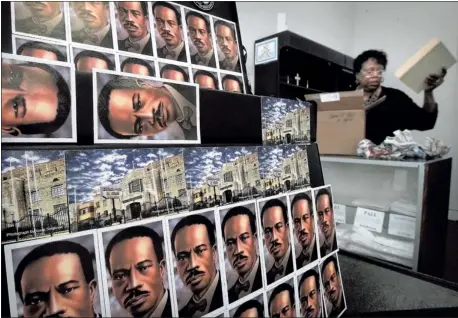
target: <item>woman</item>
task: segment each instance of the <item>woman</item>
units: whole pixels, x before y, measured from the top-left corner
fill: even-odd
[[[387,61],[386,53],[375,50],[368,50],[359,55],[354,62],[354,70],[358,85],[357,89],[364,89],[364,100],[366,108],[366,138],[377,144],[382,143],[387,136],[392,136],[394,131],[407,129],[424,131],[434,128],[438,113],[438,108],[433,95],[433,90],[443,83],[446,72],[444,68],[441,75],[435,74],[429,75],[425,80],[424,100],[423,107],[419,107],[413,100],[400,90],[381,86],[383,79],[383,73],[386,69]]]

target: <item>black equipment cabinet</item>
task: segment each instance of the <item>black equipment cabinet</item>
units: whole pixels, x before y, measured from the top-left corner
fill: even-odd
[[[305,94],[310,94],[327,92],[350,91],[356,89],[355,77],[353,73],[353,58],[324,46],[290,31],[285,31],[257,40],[254,44],[275,38],[278,38],[278,58],[276,61],[264,64],[255,65],[255,93],[259,95],[272,96],[293,99],[299,98],[303,100]],[[298,86],[295,77],[299,73],[300,81]]]

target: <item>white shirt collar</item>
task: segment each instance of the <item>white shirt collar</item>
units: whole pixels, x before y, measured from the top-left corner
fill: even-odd
[[[34,17],[32,17],[32,20],[35,24],[42,25],[46,26],[46,33],[45,31],[44,35],[49,35],[55,28],[60,22],[63,18],[63,14],[61,11],[61,13],[51,19],[44,22],[40,22]]]
[[[151,36],[151,34],[149,31],[148,34],[143,38],[137,41],[132,41],[129,36],[126,40],[132,43],[136,43],[140,45],[139,50],[134,50],[133,48],[129,48],[128,51],[139,53],[141,53],[148,42]]]
[[[161,317],[167,303],[168,299],[168,291],[169,290],[165,289],[165,292],[161,300],[151,315],[151,317]]]
[[[202,313],[204,314],[208,313],[217,286],[219,281],[219,272],[218,270],[214,278],[205,294],[199,299],[196,299],[195,295],[192,296],[194,301],[197,303],[203,299],[206,299],[207,304],[204,312]],[[202,315],[195,315],[200,312],[198,310],[192,317],[196,316],[200,317]]]
[[[207,66],[213,54],[213,49],[211,49],[207,54],[203,56],[198,53],[200,52],[197,52],[197,55],[202,58],[205,58],[206,64]]]
[[[181,42],[181,43],[174,48],[171,48],[166,45],[167,50],[175,53],[175,58],[173,59],[178,59],[178,56],[182,50],[184,46],[184,41]],[[167,54],[166,57],[167,59]]]
[[[325,239],[325,243],[327,248],[327,250],[331,251],[332,250],[335,236],[335,226],[334,224],[334,228],[329,239]]]
[[[243,289],[240,293],[239,296],[239,298],[243,296],[247,295],[252,292],[253,288],[253,285],[256,274],[258,270],[259,262],[259,257],[257,257],[257,259],[246,280],[245,281],[249,281],[250,285],[250,287],[248,291],[246,293]],[[242,283],[244,283],[244,281],[239,276],[238,280]]]
[[[109,22],[106,26],[99,30],[95,32],[92,31],[86,28],[82,29],[82,31],[88,35],[86,39],[83,39],[83,43],[90,44],[96,43],[99,44],[104,38],[109,31],[110,29],[110,25]],[[90,38],[94,38],[92,37],[96,37],[96,41],[91,41]]]
[[[196,105],[195,105],[189,101],[180,93],[175,89],[172,87],[168,85],[164,85],[173,97],[174,98],[179,109],[177,109],[178,113],[178,115],[176,120],[182,127],[181,123],[187,118],[184,118],[185,113],[189,113],[189,111],[191,111],[189,119],[190,119],[193,126],[196,127]]]
[[[281,275],[282,276],[284,276],[285,271],[286,273],[287,262],[288,262],[291,250],[291,247],[289,247],[287,252],[283,258],[281,264],[276,264],[278,263],[274,262],[274,266],[278,267],[282,267],[280,266],[283,265],[283,271]]]

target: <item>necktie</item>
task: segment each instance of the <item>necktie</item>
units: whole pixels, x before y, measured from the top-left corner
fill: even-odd
[[[221,63],[221,69],[229,70],[230,68],[230,67],[229,63],[225,60],[224,59]]]
[[[277,267],[274,263],[274,265],[271,270],[273,277],[274,279],[277,275],[281,275],[282,274],[284,269],[283,265],[282,265],[279,267]]]
[[[43,35],[47,33],[47,26],[43,24],[38,23],[33,25],[30,31],[30,33],[41,35]]]
[[[197,53],[196,58],[196,63],[200,63],[204,65],[206,64],[206,58],[204,57],[200,57]]]
[[[306,264],[308,261],[310,257],[310,254],[308,253],[304,255],[301,251],[299,258],[298,256],[297,264],[298,266],[302,266]]]
[[[170,50],[165,46],[164,46],[162,50],[163,55],[167,57],[167,56],[171,58],[175,58],[176,57],[176,53],[174,51]]]
[[[80,34],[80,36],[83,40],[83,43],[96,44],[98,43],[98,38],[95,34],[91,34],[89,33],[84,29],[83,29]]]
[[[188,304],[189,314],[191,316],[193,316],[197,311],[204,312],[207,306],[207,301],[205,298],[196,303],[193,298],[192,298],[190,303]]]
[[[248,292],[248,291],[250,287],[250,282],[248,281],[244,282],[246,283],[241,283],[238,279],[235,285],[235,292],[238,296],[242,291]]]
[[[126,49],[130,49],[130,48],[134,50],[135,51],[139,51],[140,49],[140,44],[138,43],[133,43],[127,39],[125,42],[126,48]]]

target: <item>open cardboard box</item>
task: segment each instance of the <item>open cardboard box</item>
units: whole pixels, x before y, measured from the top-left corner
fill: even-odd
[[[309,102],[315,102],[317,105],[317,141],[319,148],[320,154],[337,155],[356,155],[358,143],[365,138],[365,118],[366,118],[363,94],[362,90],[356,91],[329,93],[305,95],[305,100]]]

